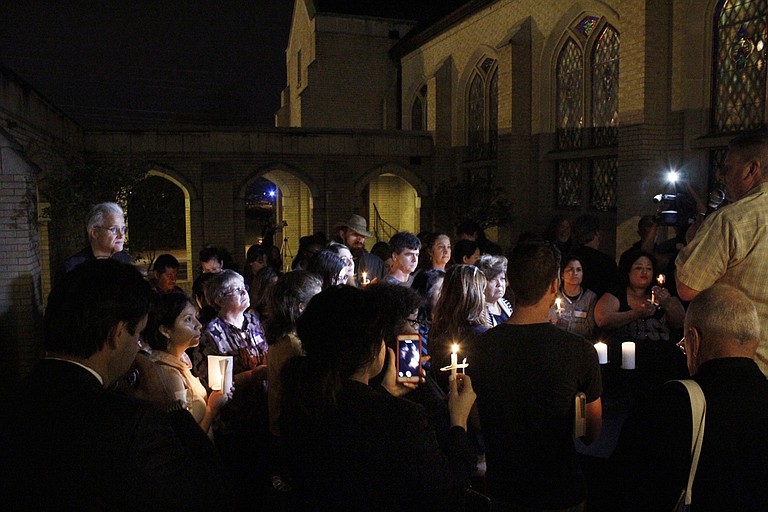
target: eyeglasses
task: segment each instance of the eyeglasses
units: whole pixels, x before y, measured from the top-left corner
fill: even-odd
[[[238,287],[230,289],[222,294],[224,296],[241,295],[247,293],[248,290],[244,287]]]
[[[412,319],[408,318],[407,320],[406,318],[407,323],[413,328],[415,329],[419,329],[421,325],[418,319]]]
[[[127,235],[128,231],[128,227],[126,226],[118,227],[120,226],[112,226],[108,227],[100,226],[94,226],[95,228],[102,229],[108,231],[113,235],[116,236],[119,234]]]
[[[682,355],[686,355],[685,342],[686,338],[684,335],[683,338],[681,338],[679,342],[676,343],[677,348],[684,354]]]

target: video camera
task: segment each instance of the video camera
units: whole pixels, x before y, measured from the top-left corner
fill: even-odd
[[[667,181],[672,188],[673,193],[661,193],[653,196],[653,202],[659,205],[655,220],[657,223],[668,226],[682,225],[686,225],[694,222],[696,217],[696,206],[694,200],[687,192],[676,192],[676,183],[680,177],[677,171],[672,170],[667,173]]]

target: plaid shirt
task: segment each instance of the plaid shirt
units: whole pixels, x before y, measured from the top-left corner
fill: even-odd
[[[719,282],[729,284],[743,291],[754,303],[760,320],[762,336],[755,359],[763,372],[768,374],[768,183],[764,183],[750,191],[746,196],[707,217],[691,242],[679,252],[676,262],[678,281],[695,290],[702,291]]]

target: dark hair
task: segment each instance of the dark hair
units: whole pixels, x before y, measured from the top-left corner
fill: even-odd
[[[479,224],[473,220],[465,219],[460,222],[457,226],[455,231],[458,238],[462,235],[467,235],[476,237],[476,240],[480,240],[484,235],[483,231]]]
[[[431,320],[432,315],[430,299],[431,294],[438,281],[445,278],[445,271],[431,268],[422,270],[416,274],[412,283],[411,288],[417,292],[425,301],[419,309],[419,320],[424,321]]]
[[[279,277],[267,294],[267,301],[269,313],[269,317],[265,322],[265,337],[268,344],[273,344],[282,336],[295,330],[296,323],[301,313],[301,305],[306,305],[317,290],[321,288],[322,282],[319,276],[310,272],[299,270],[295,270]]]
[[[49,296],[44,318],[45,334],[45,349],[53,353],[88,358],[100,350],[118,322],[125,322],[129,333],[135,334],[139,323],[148,313],[154,294],[149,284],[135,267],[109,259],[85,262],[62,276],[55,285]]]
[[[517,245],[511,254],[508,266],[508,279],[510,288],[514,291],[516,303],[523,306],[531,306],[535,304],[543,297],[552,281],[558,278],[560,266],[560,253],[555,245],[547,241],[541,242],[529,241]]]
[[[404,325],[409,315],[415,311],[423,305],[424,299],[414,290],[397,284],[378,282],[367,287],[366,292],[371,294],[375,302],[378,315],[376,329],[390,348],[396,349],[396,341],[397,335],[403,332]]]
[[[202,263],[207,262],[215,258],[219,263],[223,264],[223,258],[220,253],[219,249],[215,247],[204,247],[199,253],[199,261]]]
[[[202,308],[206,305],[211,305],[211,302],[206,298],[205,291],[206,283],[212,279],[216,275],[211,273],[202,273],[193,281],[192,296],[198,308]]]
[[[342,382],[351,376],[359,369],[371,363],[377,356],[382,338],[376,329],[377,317],[375,301],[371,295],[362,290],[349,286],[336,286],[328,289],[313,297],[297,322],[297,333],[307,356],[294,358],[287,362],[281,376],[283,387],[281,401],[282,418],[310,424],[333,407]]]
[[[328,249],[324,249],[312,257],[309,262],[308,270],[313,273],[319,275],[322,280],[322,286],[323,290],[327,289],[338,284],[338,276],[345,267],[344,261],[335,253]]]
[[[573,228],[577,244],[579,246],[586,244],[593,240],[598,233],[600,228],[599,220],[596,216],[589,214],[585,214],[580,216],[574,221]]]
[[[249,263],[264,259],[265,263],[267,262],[265,257],[267,253],[267,248],[261,245],[253,244],[248,248],[246,255],[246,262]]]
[[[392,252],[398,254],[402,253],[406,248],[414,250],[419,250],[421,247],[421,241],[413,234],[409,232],[398,232],[391,237],[389,244]]]
[[[563,214],[558,214],[551,219],[544,232],[543,238],[553,243],[557,243],[557,233],[560,225],[563,221],[567,221],[572,227],[572,222],[568,216]],[[573,238],[573,233],[571,233],[571,238]]]
[[[459,240],[452,246],[452,259],[455,264],[464,264],[463,257],[471,257],[479,247],[477,242],[470,240]]]
[[[147,326],[144,333],[144,338],[149,344],[152,349],[167,351],[168,345],[168,340],[159,330],[161,326],[172,329],[176,320],[187,304],[192,304],[189,297],[185,294],[181,292],[171,292],[157,297],[150,311]]]
[[[278,278],[278,274],[274,268],[270,266],[265,266],[254,275],[249,292],[250,300],[250,310],[256,312],[263,320],[266,315],[268,293],[270,288]]]
[[[163,274],[168,268],[175,269],[179,269],[179,262],[173,255],[165,253],[158,256],[154,261],[152,265],[152,270],[159,274]]]
[[[629,286],[629,274],[633,265],[640,257],[645,257],[649,259],[653,267],[654,272],[658,269],[656,258],[651,254],[640,249],[631,249],[623,254],[620,259],[618,267],[619,273],[618,277],[619,283],[624,286]],[[652,279],[649,290],[655,283]]]
[[[387,259],[391,258],[392,250],[389,244],[383,241],[379,241],[374,244],[371,249],[370,253],[379,257],[382,261],[386,261]]]

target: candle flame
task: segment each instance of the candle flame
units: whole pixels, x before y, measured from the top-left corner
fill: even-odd
[[[663,285],[665,281],[665,275],[663,274],[659,274],[658,278],[657,276],[657,280],[659,284],[659,285]]]
[[[452,352],[453,354],[457,354],[458,352],[458,344],[453,344],[452,347]]]

